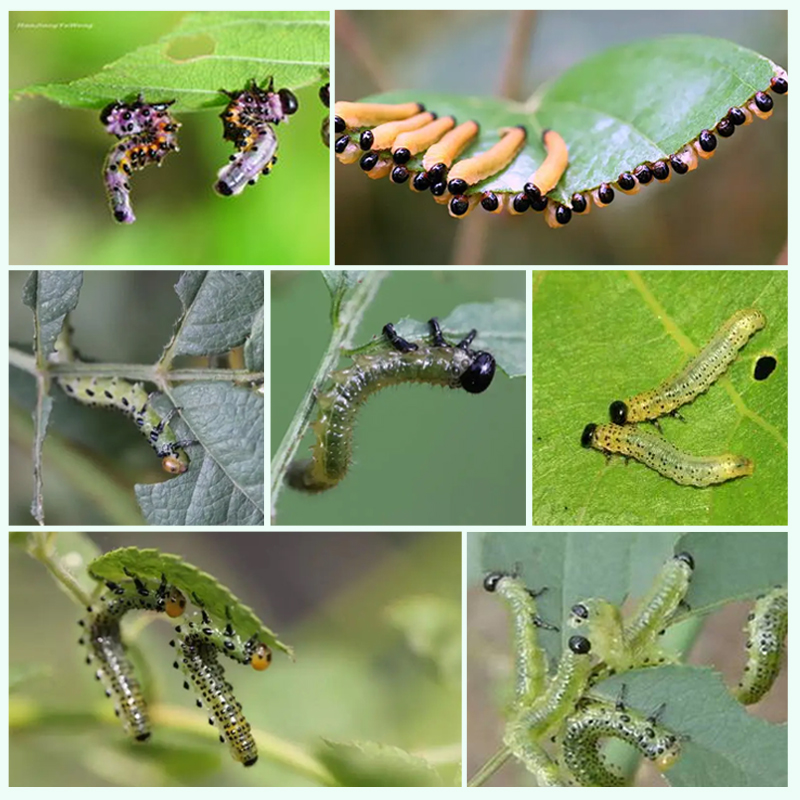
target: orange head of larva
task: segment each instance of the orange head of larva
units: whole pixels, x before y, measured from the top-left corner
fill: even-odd
[[[188,468],[188,459],[185,454],[180,455],[174,454],[166,455],[162,460],[162,467],[165,472],[176,475],[186,472]]]
[[[264,671],[270,666],[272,659],[272,653],[269,647],[264,643],[259,643],[256,647],[250,662],[252,667],[258,671]]]
[[[174,618],[179,616],[184,612],[186,605],[186,598],[177,588],[171,587],[166,596],[165,601],[165,611],[170,618]]]

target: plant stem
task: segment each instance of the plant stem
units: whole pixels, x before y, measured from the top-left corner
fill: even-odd
[[[351,346],[351,339],[360,323],[364,313],[375,297],[381,282],[388,273],[379,271],[369,273],[353,290],[349,298],[342,304],[338,320],[338,325],[334,325],[330,341],[312,381],[295,413],[284,437],[272,461],[271,474],[271,502],[274,515],[278,497],[284,485],[284,477],[309,424],[317,397],[339,359],[342,349]]]
[[[481,786],[505,764],[511,757],[511,752],[507,747],[503,746],[483,764],[471,779],[467,783],[467,787],[474,787]]]

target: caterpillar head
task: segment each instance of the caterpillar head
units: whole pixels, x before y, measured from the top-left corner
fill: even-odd
[[[461,385],[467,392],[475,394],[485,391],[491,383],[495,374],[496,364],[494,357],[489,353],[481,351],[475,354],[473,361],[467,369],[461,376],[460,381]]]
[[[253,668],[258,671],[264,671],[270,666],[272,659],[272,651],[264,642],[259,642],[251,658],[250,663]]]
[[[169,454],[162,459],[162,468],[165,472],[176,475],[181,474],[187,471],[189,466],[188,456],[182,452],[177,454]]]
[[[609,414],[612,422],[619,425],[623,425],[627,422],[628,410],[627,405],[622,401],[614,401],[609,408]]]
[[[174,618],[183,614],[186,606],[186,598],[178,589],[171,586],[165,598],[165,605],[164,609],[166,613],[170,618]]]

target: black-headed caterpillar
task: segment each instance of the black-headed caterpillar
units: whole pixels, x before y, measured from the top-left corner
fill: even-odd
[[[127,734],[139,741],[146,741],[150,736],[150,722],[147,706],[121,636],[120,623],[123,616],[130,610],[145,610],[165,613],[172,618],[180,616],[184,611],[186,600],[182,593],[163,578],[159,584],[131,575],[132,581],[123,583],[105,581],[109,593],[103,595],[87,609],[88,616],[79,622],[84,631],[78,643],[87,647],[86,663],[97,664],[96,678],[104,683],[107,697],[115,697],[115,712],[120,719]]]
[[[664,704],[646,719],[625,707],[622,695],[615,705],[597,702],[589,702],[569,717],[558,737],[559,763],[577,785],[594,787],[627,785],[622,777],[608,767],[604,762],[600,749],[602,741],[611,738],[622,740],[632,746],[643,756],[653,762],[662,771],[671,767],[680,756],[681,748],[681,738],[659,724],[658,719],[665,708]]]
[[[201,606],[200,618],[176,626],[177,639],[169,643],[178,650],[178,659],[172,666],[180,669],[188,679],[184,684],[185,689],[193,688],[198,696],[197,705],[208,709],[210,722],[218,727],[221,742],[227,742],[233,758],[248,767],[255,764],[258,756],[256,744],[249,724],[244,716],[241,704],[234,698],[232,685],[226,680],[224,669],[216,657],[220,653],[239,663],[249,665],[258,672],[269,668],[272,657],[271,649],[258,639],[258,633],[246,639],[228,622],[222,630],[211,620],[198,597],[193,597],[194,602]]]
[[[491,384],[495,371],[495,359],[487,352],[471,350],[469,346],[477,334],[474,329],[454,347],[445,341],[437,319],[429,320],[433,335],[431,344],[411,343],[399,336],[390,323],[382,331],[393,349],[380,354],[357,354],[353,356],[353,366],[331,373],[332,388],[318,397],[319,416],[311,426],[316,437],[311,460],[293,461],[287,473],[287,481],[293,488],[312,493],[324,491],[337,485],[345,475],[352,459],[354,425],[358,411],[370,396],[384,388],[405,383],[423,383],[456,389],[461,388],[472,394],[482,393]]]
[[[413,102],[398,104],[374,103],[362,103],[346,101],[337,101],[334,107],[335,121],[335,131],[338,135],[349,129],[367,127],[397,120],[402,120],[420,113],[425,110],[423,105]]]
[[[633,396],[623,401],[614,401],[609,408],[610,420],[619,425],[657,419],[658,417],[673,413],[683,405],[691,402],[698,396],[708,390],[711,385],[722,376],[737,357],[738,353],[755,333],[765,327],[766,319],[763,313],[756,309],[744,309],[737,312],[721,326],[702,350],[676,373],[654,389]]]
[[[523,191],[532,208],[538,211],[544,209],[547,204],[546,195],[554,189],[566,170],[569,158],[567,145],[562,137],[554,130],[544,130],[542,138],[547,154],[546,158],[524,186]],[[545,217],[551,227],[557,227],[568,223],[571,217],[572,210],[568,207],[563,205],[553,206],[554,212]]]
[[[171,474],[183,474],[188,468],[190,462],[184,448],[195,443],[193,440],[179,440],[168,424],[176,412],[174,408],[163,418],[151,405],[151,397],[140,383],[133,384],[123,378],[55,377],[56,381],[64,392],[78,401],[91,406],[117,409],[131,418],[162,461],[162,469]],[[54,352],[48,357],[49,363],[66,364],[78,362],[78,356],[71,343],[70,336],[71,330],[67,319],[56,341]]]
[[[748,705],[758,702],[769,690],[780,672],[785,639],[788,629],[788,591],[784,588],[779,587],[758,598],[752,611],[748,618],[747,633],[748,658],[740,681],[733,693],[741,703]]]
[[[718,456],[697,456],[684,452],[662,437],[631,425],[599,424],[590,423],[584,429],[581,440],[582,447],[595,449],[608,454],[619,454],[637,460],[662,475],[681,485],[705,487],[752,474],[754,470],[753,462],[744,456],[725,454]]]

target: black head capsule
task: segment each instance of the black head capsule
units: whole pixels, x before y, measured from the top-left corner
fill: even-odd
[[[361,149],[367,151],[371,150],[372,145],[374,142],[374,134],[369,130],[363,132],[360,137],[360,145]]]
[[[574,193],[571,199],[571,204],[572,210],[576,213],[581,213],[585,211],[587,207],[587,202],[585,197],[580,193]]]
[[[631,190],[635,188],[636,182],[634,176],[630,173],[621,173],[618,178],[617,183],[620,189],[627,191]]]
[[[430,180],[435,183],[445,182],[447,171],[447,166],[443,163],[440,162],[432,166],[428,171],[428,175],[430,176]]]
[[[539,212],[543,211],[547,208],[548,202],[548,198],[545,196],[541,196],[537,199],[531,199],[529,196],[530,207],[535,211]]]
[[[585,637],[577,635],[570,637],[568,644],[569,650],[578,655],[583,655],[588,654],[591,650],[591,642]]]
[[[443,196],[447,188],[446,184],[443,181],[438,183],[432,183],[430,189],[431,193],[435,196],[439,197]]]
[[[652,173],[648,165],[641,165],[634,170],[634,175],[641,185],[645,185],[649,183],[652,179]]]
[[[519,213],[523,213],[530,208],[530,201],[525,193],[520,193],[514,196],[512,203],[514,210]]]
[[[346,135],[338,137],[335,143],[335,152],[339,154],[344,153],[347,147],[350,142],[350,137]]]
[[[747,117],[743,109],[736,107],[731,107],[728,112],[727,116],[734,125],[738,126],[744,124],[746,121]]]
[[[427,172],[420,172],[415,175],[413,179],[413,184],[414,188],[418,191],[424,191],[430,188],[431,183]]]
[[[498,572],[486,574],[483,583],[484,589],[488,592],[495,592],[498,584],[501,579],[505,577],[504,573]]]
[[[454,196],[449,202],[450,211],[456,216],[463,216],[469,209],[469,202],[465,196],[460,195],[458,196]]]
[[[664,160],[659,160],[653,164],[652,170],[655,178],[661,181],[666,180],[669,176],[669,172],[670,172],[668,164]]]
[[[623,425],[627,422],[628,410],[627,405],[622,401],[614,401],[609,407],[609,415],[612,422],[618,425]]]
[[[689,170],[689,166],[677,155],[674,154],[670,156],[670,164],[672,168],[675,173],[681,175],[686,174]]]
[[[540,189],[530,181],[523,186],[523,192],[531,203],[540,203],[542,199],[542,195]]]
[[[773,77],[770,84],[772,91],[778,94],[784,94],[788,92],[788,81],[781,77]]]
[[[713,133],[707,130],[703,130],[698,137],[698,141],[702,150],[706,152],[711,152],[715,150],[717,145],[717,140]]]
[[[410,160],[411,156],[410,151],[406,148],[400,148],[393,153],[393,159],[396,165],[406,164]]]
[[[285,89],[280,89],[278,93],[281,101],[281,104],[284,114],[289,115],[296,113],[299,107],[299,103],[295,95],[291,90],[284,88]]]
[[[584,448],[588,448],[592,446],[592,442],[597,425],[595,423],[591,423],[586,425],[582,434],[581,439],[581,444]]]
[[[447,185],[449,192],[454,195],[462,195],[466,192],[468,188],[468,184],[462,179],[457,178],[450,181]]]
[[[474,359],[466,371],[461,375],[460,384],[468,393],[475,394],[481,393],[487,389],[493,380],[496,368],[496,363],[494,357],[489,353],[481,351],[474,354]]]
[[[610,204],[614,200],[615,194],[613,188],[607,183],[601,183],[598,189],[598,198],[605,204]]]
[[[327,83],[319,88],[319,97],[321,101],[325,106],[329,108],[330,104],[330,98],[329,83]]]
[[[362,156],[359,162],[361,168],[366,172],[371,171],[377,164],[379,157],[378,153],[374,151],[371,151]]]
[[[716,131],[719,136],[726,138],[732,136],[735,131],[735,127],[732,121],[726,117],[719,121],[716,127]]]
[[[335,125],[334,125],[336,133],[343,133],[346,129],[346,124],[344,120],[339,116],[335,116]]]
[[[589,614],[588,610],[585,605],[581,604],[575,604],[571,609],[571,613],[575,616],[579,618],[584,620],[588,619]]]
[[[568,207],[564,205],[559,204],[555,212],[555,218],[558,223],[562,225],[568,224],[571,219],[572,215],[572,210]]]
[[[695,568],[695,563],[693,558],[690,553],[684,551],[680,553],[675,555],[674,559],[682,561],[688,565],[692,570]]]
[[[754,97],[756,105],[763,113],[772,110],[774,104],[770,95],[764,92],[757,92]]]
[[[390,174],[391,181],[396,184],[403,184],[409,179],[409,170],[403,165],[398,165],[393,168]]]
[[[497,210],[499,206],[499,200],[496,194],[492,192],[485,192],[482,197],[481,202],[481,206],[487,211],[492,212]]]

